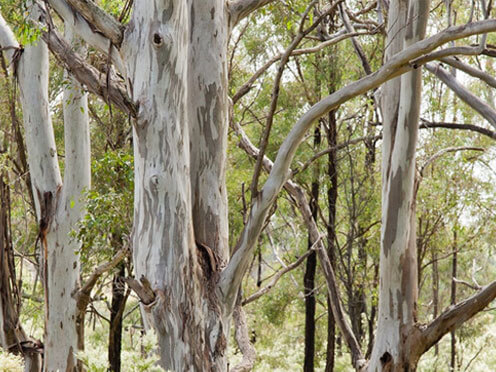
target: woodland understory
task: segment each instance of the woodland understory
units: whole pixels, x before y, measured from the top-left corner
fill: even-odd
[[[0,0],[0,372],[197,371],[475,371],[496,371],[496,307],[496,196],[496,66],[496,13],[490,0]]]

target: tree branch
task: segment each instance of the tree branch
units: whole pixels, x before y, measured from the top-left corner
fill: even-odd
[[[484,50],[482,50],[478,47],[468,46],[459,46],[455,47],[451,47],[439,50],[420,57],[411,61],[411,63],[414,67],[422,65],[433,60],[437,60],[455,55],[466,55],[470,56],[475,55],[479,55],[484,53]]]
[[[109,262],[106,262],[96,268],[87,280],[83,287],[78,290],[75,296],[77,303],[77,307],[79,311],[85,311],[86,308],[91,298],[91,292],[100,276],[104,273],[111,270],[119,264],[130,252],[128,248],[124,247],[117,252]]]
[[[421,179],[423,176],[426,168],[432,163],[439,158],[445,154],[452,152],[464,151],[468,150],[477,151],[486,151],[482,148],[478,147],[470,147],[464,146],[462,147],[452,147],[443,149],[436,153],[427,160],[421,168],[419,172]]]
[[[126,71],[121,57],[117,49],[114,45],[121,45],[119,44],[113,44],[112,39],[110,39],[95,30],[97,27],[90,23],[79,14],[75,9],[71,8],[65,0],[47,0],[50,5],[59,15],[63,19],[64,23],[69,25],[74,28],[75,32],[87,43],[107,55],[110,53],[111,60],[115,65],[118,71],[124,76]]]
[[[12,31],[0,13],[0,48],[6,57],[9,64],[13,64],[15,52],[19,50],[19,45]]]
[[[352,43],[356,53],[359,58],[360,59],[366,75],[372,74],[371,68],[360,42],[354,37],[352,37]],[[355,30],[349,19],[347,12],[344,5],[339,5],[339,9],[342,21],[348,33],[355,33]]]
[[[496,89],[496,79],[489,74],[462,62],[458,59],[453,57],[448,57],[444,58],[441,58],[440,61],[450,65],[451,66],[472,76],[480,79],[490,86]]]
[[[306,199],[305,192],[301,187],[291,180],[287,180],[284,186],[288,193],[294,198],[308,229],[312,245],[312,249],[315,249],[319,257],[326,281],[331,306],[331,310],[351,352],[353,366],[358,370],[362,368],[365,362],[362,352],[355,336],[345,317],[341,302],[337,283],[335,277],[334,271],[330,262],[315,221],[312,216],[308,201]],[[233,123],[233,127],[240,137],[240,145],[247,153],[253,157],[257,156],[259,151],[252,143],[238,124]],[[264,167],[267,172],[271,172],[274,166],[271,160],[264,156]]]
[[[279,192],[289,176],[289,168],[297,148],[304,138],[306,132],[316,120],[326,113],[347,101],[376,87],[393,78],[413,69],[410,61],[428,53],[447,42],[477,34],[496,30],[496,20],[491,19],[474,23],[451,27],[431,37],[415,43],[396,54],[377,71],[363,78],[344,87],[313,105],[298,121],[288,135],[279,150],[271,172],[264,186],[254,200],[246,225],[238,241],[235,252],[227,266],[223,271],[219,283],[219,290],[225,296],[226,300],[233,307],[242,279],[249,265],[250,258],[269,211]]]
[[[351,37],[363,35],[368,35],[371,33],[367,31],[363,32],[358,32],[341,34],[339,33],[333,36],[328,40],[314,47],[304,48],[295,50],[291,52],[291,56],[297,56],[307,54],[315,53],[329,46],[334,45],[343,40],[347,39]],[[282,53],[275,56],[268,61],[253,74],[248,81],[243,84],[233,96],[232,100],[234,104],[246,94],[250,91],[255,81],[276,62],[282,58],[283,54]]]
[[[420,129],[429,128],[441,128],[452,129],[465,130],[474,131],[484,135],[496,141],[496,132],[490,130],[482,127],[471,124],[458,123],[440,122],[431,122],[421,118],[422,123],[420,125]]]
[[[83,16],[87,20],[89,24],[93,26],[110,40],[116,47],[120,47],[123,37],[124,26],[90,0],[67,0],[69,4]]]
[[[262,138],[260,143],[259,152],[254,170],[250,189],[252,198],[254,198],[258,192],[258,181],[262,165],[262,160],[267,147],[275,113],[278,102],[280,87],[280,83],[286,65],[292,52],[304,37],[314,30],[335,7],[344,0],[340,0],[325,10],[311,26],[304,30],[303,28],[308,14],[316,4],[316,1],[311,2],[307,7],[301,19],[298,33],[282,56],[273,85],[271,104],[270,105]]]
[[[471,107],[490,123],[494,127],[496,128],[496,111],[483,101],[472,93],[458,82],[456,78],[445,70],[439,65],[427,63],[425,68],[440,79],[444,83],[462,100]]]
[[[133,278],[126,278],[125,281],[128,285],[137,295],[140,299],[143,304],[148,306],[153,304],[157,298],[157,296],[153,290],[149,281],[143,276],[142,276],[139,281]]]
[[[73,52],[69,44],[59,36],[54,29],[42,32],[42,37],[51,51],[71,74],[91,92],[96,94],[106,101],[109,101],[125,112],[133,117],[137,116],[137,107],[130,99],[127,94],[125,87],[114,79],[108,79],[104,76],[95,68],[89,64],[77,54]]]
[[[447,333],[458,328],[464,323],[486,307],[492,301],[496,298],[496,281],[494,281],[483,288],[477,293],[465,300],[453,306],[451,306],[437,318],[431,322],[428,326],[421,330],[422,345],[421,346],[420,355],[424,353],[434,345]]]
[[[233,319],[235,327],[235,338],[240,349],[243,355],[242,361],[232,369],[232,372],[248,372],[252,370],[256,357],[256,352],[254,347],[250,342],[247,325],[246,316],[243,309],[241,305],[237,305],[234,309],[233,315]]]
[[[383,138],[381,134],[380,135],[370,136],[361,137],[353,139],[343,143],[337,144],[338,145],[323,150],[315,154],[299,168],[294,169],[292,175],[305,171],[314,161],[323,156],[333,151],[338,151],[349,146],[359,143],[363,141],[376,141]]]
[[[312,246],[312,248],[308,250],[294,262],[282,269],[277,272],[271,280],[269,284],[242,301],[242,307],[256,300],[262,296],[270,291],[276,284],[283,275],[292,270],[298,267],[311,253],[315,252],[315,250]]]
[[[231,16],[231,24],[233,28],[237,23],[250,14],[254,11],[262,7],[275,1],[276,0],[234,0],[229,2],[228,3],[228,10]]]

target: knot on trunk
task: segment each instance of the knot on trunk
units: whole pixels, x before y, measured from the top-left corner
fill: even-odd
[[[162,46],[163,42],[163,38],[161,34],[157,32],[156,31],[153,35],[152,40],[154,46],[158,48],[158,47]]]

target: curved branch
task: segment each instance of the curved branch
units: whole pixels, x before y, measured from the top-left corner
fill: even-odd
[[[228,3],[228,10],[231,16],[231,22],[232,28],[243,19],[249,15],[256,10],[275,1],[276,0],[233,0]]]
[[[365,360],[353,331],[347,321],[342,306],[334,271],[330,262],[315,221],[313,217],[303,189],[297,184],[291,180],[287,180],[284,185],[285,189],[294,199],[307,226],[309,233],[312,246],[308,253],[315,249],[319,257],[320,263],[326,280],[328,293],[332,312],[337,323],[351,352],[352,363],[356,370],[361,370],[365,363]],[[234,129],[240,137],[240,145],[250,156],[255,157],[258,155],[259,151],[251,142],[247,136],[238,124],[233,123]],[[264,168],[268,173],[273,169],[274,165],[270,159],[264,156]]]
[[[421,129],[428,128],[439,128],[452,129],[465,130],[474,131],[484,135],[496,141],[496,132],[490,130],[482,127],[471,124],[458,123],[438,122],[430,122],[424,119],[421,119],[423,123],[419,125]]]
[[[243,277],[249,265],[250,258],[269,211],[279,192],[289,176],[289,168],[299,144],[303,141],[306,132],[316,120],[326,113],[347,101],[376,87],[393,78],[413,69],[409,61],[431,52],[438,47],[448,42],[477,34],[496,31],[496,20],[493,19],[449,28],[433,36],[413,44],[395,55],[377,71],[335,92],[312,106],[297,122],[281,146],[271,172],[264,186],[254,200],[247,223],[238,241],[236,249],[229,263],[222,273],[219,283],[219,289],[229,303],[233,306]]]
[[[124,26],[90,0],[67,0],[69,4],[83,16],[87,20],[89,24],[95,27],[109,39],[110,39],[115,46],[120,47],[123,37]]]
[[[419,172],[420,178],[422,178],[424,174],[426,168],[435,161],[442,156],[448,153],[462,151],[468,150],[475,151],[482,151],[480,152],[486,151],[482,148],[478,147],[472,147],[464,146],[462,147],[452,147],[443,149],[436,153],[427,160],[422,167]]]

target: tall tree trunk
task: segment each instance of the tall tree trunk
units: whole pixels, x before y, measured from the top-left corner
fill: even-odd
[[[29,165],[36,210],[39,226],[39,240],[41,244],[43,261],[42,268],[44,281],[46,318],[45,333],[45,353],[44,370],[49,371],[71,371],[76,368],[75,355],[77,348],[76,317],[76,302],[73,295],[77,289],[79,272],[79,260],[75,252],[80,245],[69,234],[83,213],[83,204],[81,200],[81,191],[89,185],[90,176],[89,161],[89,135],[86,100],[86,96],[75,81],[71,81],[66,88],[64,99],[65,141],[65,166],[64,187],[62,184],[48,102],[48,51],[45,43],[40,40],[35,44],[26,46],[19,61],[17,72],[20,89]],[[42,13],[35,5],[31,11],[31,16],[37,19],[43,19]],[[5,45],[19,46],[12,35]],[[70,29],[67,36],[70,38]]]
[[[77,321],[78,315],[75,294],[79,287],[79,256],[77,252],[80,248],[80,243],[72,237],[71,231],[75,230],[78,223],[85,213],[85,203],[82,199],[82,192],[90,186],[90,149],[87,95],[77,81],[66,72],[68,83],[64,89],[64,122],[65,162],[64,185],[58,184],[47,199],[46,192],[42,201],[51,205],[46,209],[41,208],[40,219],[40,231],[42,244],[45,252],[44,260],[45,268],[44,276],[46,303],[45,356],[45,371],[72,371],[77,369],[75,353],[78,349]],[[66,25],[65,36],[77,49],[79,41],[73,36],[73,30]],[[56,151],[54,145],[47,150],[52,154]],[[48,228],[44,237],[43,227],[47,222]],[[31,163],[35,160],[28,153]],[[43,194],[37,191],[38,197]],[[34,144],[28,145],[28,150]],[[56,162],[56,156],[51,156]]]
[[[315,345],[315,313],[316,309],[315,286],[315,277],[317,261],[316,252],[312,252],[308,257],[304,277],[305,312],[305,338],[304,361],[303,371],[308,372],[314,372]],[[313,219],[317,220],[319,188],[320,188],[318,163],[314,171],[311,189],[311,193],[310,206]],[[320,123],[315,129],[314,134],[314,150],[318,151],[321,141]],[[309,250],[313,244],[312,240],[309,236],[308,242]]]
[[[5,181],[7,180],[6,174],[0,172],[0,345],[4,350],[18,354],[22,354],[24,358],[24,368],[25,372],[41,372],[41,366],[40,350],[42,350],[41,345],[37,342],[28,339],[20,323],[19,314],[20,307],[19,302],[20,293],[17,284],[14,259],[14,252],[12,244],[12,238],[10,234],[10,201],[9,188]]]
[[[455,224],[454,229],[454,238],[452,252],[452,270],[450,302],[451,306],[452,305],[456,304],[456,291],[457,287],[455,279],[457,275],[457,248],[458,250],[457,243],[457,224]],[[456,361],[456,332],[457,331],[453,330],[450,332],[451,336],[450,364],[450,371],[453,372],[457,370]]]
[[[439,311],[439,278],[438,261],[438,257],[437,253],[433,247],[432,250],[432,285],[433,307],[433,319],[437,318]],[[435,348],[435,354],[437,357],[439,350],[438,346],[436,343]]]
[[[112,299],[110,313],[110,326],[109,333],[108,356],[109,363],[111,372],[121,372],[121,348],[122,338],[123,312],[127,298],[124,292],[124,283],[123,279],[125,275],[125,266],[123,262],[118,265],[119,272],[114,275],[112,282]]]
[[[335,246],[336,234],[336,208],[338,193],[337,153],[335,149],[337,144],[337,128],[336,113],[334,110],[329,112],[328,117],[328,130],[327,137],[328,145],[331,150],[328,155],[328,168],[327,172],[330,180],[330,184],[327,193],[328,213],[327,238],[328,254],[331,264],[334,266],[336,258]],[[327,305],[328,309],[327,318],[327,340],[326,363],[325,372],[334,372],[335,356],[336,323],[331,308],[329,297],[327,300]],[[333,77],[333,73],[331,73],[331,80]]]
[[[384,122],[382,215],[378,327],[381,331],[377,333],[368,371],[414,371],[420,355],[416,350],[416,338],[419,332],[415,325],[416,320],[417,288],[415,214],[414,186],[415,180],[415,157],[420,106],[421,82],[421,69],[419,68],[391,81],[384,86],[382,108]],[[424,37],[429,9],[429,1],[419,1],[398,0],[390,2],[386,59]]]
[[[227,55],[229,32],[229,17],[225,0],[187,0],[190,17],[188,68],[188,116],[190,139],[190,166],[194,232],[196,241],[211,248],[224,265],[229,258],[228,231],[228,216],[227,193],[225,179],[227,152],[227,137],[229,109],[227,91],[228,84],[227,69]]]
[[[224,181],[225,154],[227,123],[226,70],[223,47],[227,44],[227,16],[224,2],[220,1],[155,1],[135,2],[133,13],[123,45],[132,97],[140,106],[134,129],[135,174],[134,263],[137,277],[152,288],[155,294],[154,301],[143,306],[146,325],[155,327],[161,352],[161,365],[168,370],[227,370],[225,351],[232,306],[225,312],[219,301],[220,294],[214,288],[220,266],[227,258],[227,222]],[[195,155],[190,156],[190,148],[194,148]],[[215,42],[215,47],[207,43]]]

